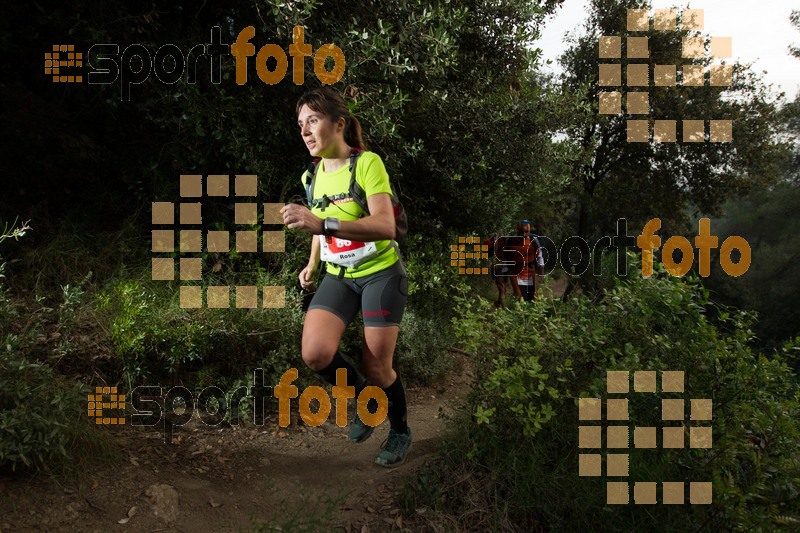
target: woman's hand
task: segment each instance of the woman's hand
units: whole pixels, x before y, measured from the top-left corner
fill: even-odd
[[[307,231],[313,234],[322,234],[323,225],[322,220],[313,214],[309,209],[302,205],[290,203],[283,206],[280,211],[283,217],[284,224],[291,229],[299,229]]]
[[[301,271],[299,275],[299,279],[301,287],[305,290],[312,290],[314,286],[314,275],[316,271],[316,267],[309,264]]]

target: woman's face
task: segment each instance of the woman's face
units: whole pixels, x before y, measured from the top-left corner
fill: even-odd
[[[344,119],[340,118],[335,124],[327,115],[312,109],[303,104],[298,115],[298,122],[303,140],[309,150],[311,156],[318,157],[331,157],[336,154],[339,143],[343,143]]]

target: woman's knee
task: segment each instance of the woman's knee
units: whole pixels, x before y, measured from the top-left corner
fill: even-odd
[[[303,362],[312,370],[317,372],[327,367],[331,362],[336,351],[336,347],[333,348],[318,344],[315,344],[307,346],[304,345],[301,354]]]

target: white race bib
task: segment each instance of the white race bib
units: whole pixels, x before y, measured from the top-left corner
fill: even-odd
[[[324,235],[319,235],[320,241],[320,260],[349,268],[357,267],[365,261],[376,254],[377,247],[375,242],[365,242],[348,240],[331,237],[331,242],[329,243]]]

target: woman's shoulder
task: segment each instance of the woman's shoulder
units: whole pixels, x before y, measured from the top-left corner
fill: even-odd
[[[363,150],[359,158],[366,162],[371,162],[378,161],[382,162],[382,158],[375,152],[367,150]]]

